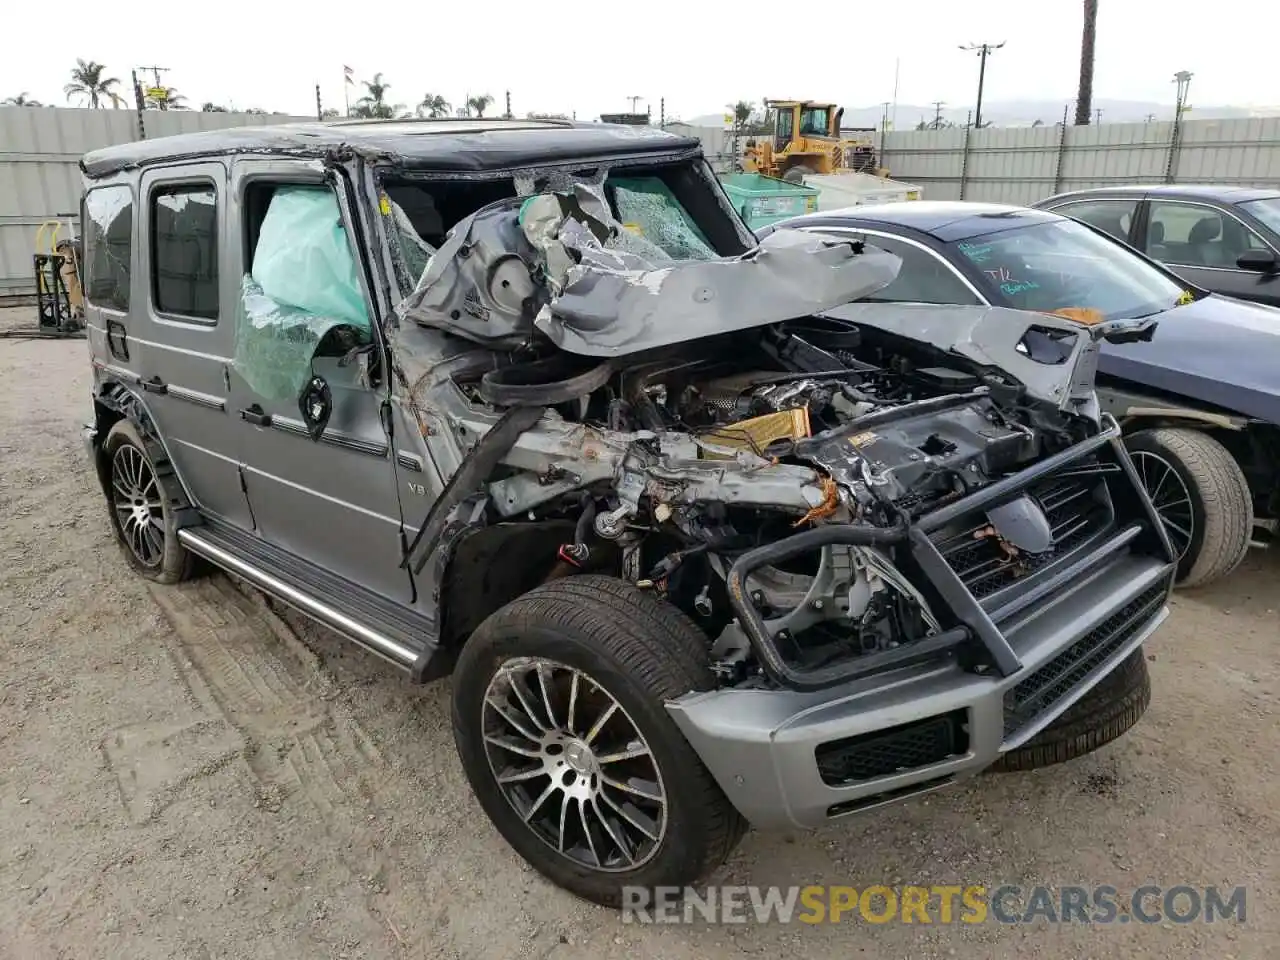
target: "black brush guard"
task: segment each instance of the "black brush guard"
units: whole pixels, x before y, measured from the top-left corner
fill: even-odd
[[[733,609],[765,674],[780,685],[800,691],[815,691],[931,659],[974,640],[982,646],[992,667],[1002,677],[1009,677],[1023,667],[1019,657],[983,605],[947,561],[930,534],[1005,501],[1068,467],[1084,465],[1107,447],[1145,512],[1145,523],[1155,532],[1167,563],[1176,561],[1172,546],[1124,446],[1121,431],[1114,418],[1104,414],[1102,432],[985,488],[921,516],[912,525],[881,528],[830,525],[803,532],[744,554],[733,565],[727,577],[728,596]],[[904,546],[959,624],[943,632],[895,648],[809,670],[787,662],[745,589],[748,576],[759,569],[828,545]],[[1132,526],[1113,539],[1110,548],[1133,541],[1138,530]],[[1081,569],[1095,559],[1090,553],[1072,563],[1070,570]],[[1045,590],[1043,586],[1016,603],[1021,608]]]

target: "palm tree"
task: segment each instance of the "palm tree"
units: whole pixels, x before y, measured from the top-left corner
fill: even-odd
[[[103,77],[106,67],[102,64],[77,58],[77,66],[71,70],[72,81],[63,88],[69,102],[73,96],[87,99],[90,107],[96,109],[102,106],[104,100],[109,100],[116,109],[125,101],[113,88],[121,82],[115,77]]]
[[[475,117],[483,117],[485,110],[495,101],[491,95],[483,94],[468,98],[467,103],[470,112],[474,112]]]
[[[334,108],[325,108],[321,115],[321,120],[327,120],[338,119],[340,115],[339,111]]]
[[[352,112],[355,117],[382,119],[390,119],[406,109],[403,104],[389,104],[385,99],[391,84],[382,80],[382,74],[377,72],[372,81],[362,81],[367,93],[358,100]]]
[[[1096,26],[1098,7],[1098,0],[1083,0],[1083,26],[1075,125],[1089,125],[1092,113],[1093,78],[1095,54]]]
[[[201,111],[208,113],[221,112],[223,113],[228,112],[226,107],[212,102],[206,102],[202,104]]]
[[[6,98],[3,102],[4,105],[22,107],[42,107],[41,103],[28,97],[26,91],[22,91],[19,95]]]
[[[427,93],[417,107],[417,113],[419,117],[438,118],[447,117],[451,109],[451,104],[441,96]]]

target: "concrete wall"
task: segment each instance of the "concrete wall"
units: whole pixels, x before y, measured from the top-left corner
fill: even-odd
[[[80,189],[79,157],[87,151],[138,139],[137,112],[130,110],[0,107],[0,297],[34,293],[32,257],[39,226],[49,218],[77,219]],[[231,113],[208,113],[188,111],[145,111],[147,138],[225,128],[283,122],[303,118]],[[58,236],[67,236],[65,227]]]
[[[885,137],[882,157],[891,177],[922,185],[924,199],[946,200],[963,199],[1027,205],[1064,190],[1142,182],[1164,182],[1169,169],[1173,123],[1167,122],[1026,128],[892,132]],[[1211,182],[1223,184],[1280,186],[1280,118],[1188,121],[1183,121],[1179,148],[1173,151],[1173,182]]]

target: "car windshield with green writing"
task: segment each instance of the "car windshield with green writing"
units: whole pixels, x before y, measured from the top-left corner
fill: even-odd
[[[1133,319],[1157,313],[1193,299],[1195,295],[1160,269],[1115,242],[1072,220],[1036,223],[948,243],[954,258],[977,284],[990,303],[1043,313],[1073,308],[1100,312],[1106,320]]]

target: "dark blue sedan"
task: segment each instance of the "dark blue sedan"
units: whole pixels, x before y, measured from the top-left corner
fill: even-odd
[[[854,237],[900,256],[903,265],[895,281],[876,293],[872,301],[994,305],[1040,312],[1085,311],[1109,320],[1159,316],[1151,342],[1104,345],[1099,367],[1098,390],[1103,406],[1125,425],[1130,450],[1181,557],[1179,579],[1184,586],[1203,584],[1229,573],[1244,556],[1259,527],[1273,535],[1280,510],[1280,309],[1219,296],[1193,285],[1093,226],[1044,210],[980,203],[913,201],[818,213],[785,221],[760,230],[803,229]],[[860,304],[851,304],[834,312],[856,323]]]
[[[1034,205],[1089,223],[1163,263],[1180,276],[1213,292],[1280,306],[1280,189],[1223,185],[1164,184],[1119,186],[1075,191],[1052,196]]]

